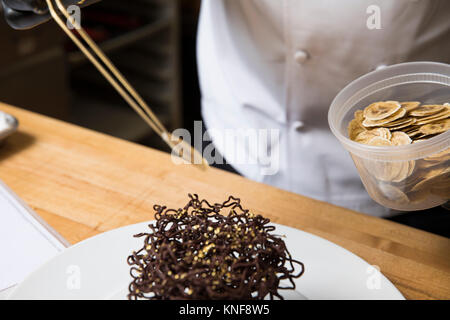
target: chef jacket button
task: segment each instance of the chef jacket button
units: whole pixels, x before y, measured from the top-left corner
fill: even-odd
[[[298,50],[294,55],[294,59],[298,64],[302,64],[306,62],[309,58],[310,57],[307,51],[302,50]]]
[[[298,131],[299,131],[304,128],[304,122],[300,121],[294,121],[292,125],[295,130]]]

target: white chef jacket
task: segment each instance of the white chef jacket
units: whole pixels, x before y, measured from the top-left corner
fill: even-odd
[[[330,131],[326,114],[335,95],[352,80],[381,66],[416,60],[450,62],[450,0],[347,0],[343,1],[313,0],[202,0],[197,43],[199,73],[202,96],[202,114],[207,127],[220,131],[243,128],[271,128],[279,130],[280,169],[276,175],[263,175],[258,165],[234,164],[235,168],[246,177],[306,196],[377,216],[387,216],[393,212],[375,203],[365,191],[351,157]],[[227,158],[227,152],[222,139],[217,139],[211,134],[217,149]],[[242,143],[237,152],[252,153],[252,149]],[[374,4],[379,10],[379,24],[374,23]]]

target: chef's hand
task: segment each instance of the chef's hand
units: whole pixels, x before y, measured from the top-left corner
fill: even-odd
[[[51,17],[45,0],[1,0],[1,5],[2,5],[6,21],[12,28],[20,30],[25,29],[29,29],[42,23],[48,21]],[[76,4],[80,4],[80,6],[86,6],[100,0],[89,0],[85,1],[81,0],[61,0],[65,7]]]

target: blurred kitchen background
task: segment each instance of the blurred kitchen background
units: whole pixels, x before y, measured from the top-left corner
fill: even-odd
[[[170,131],[182,127],[192,130],[194,120],[200,119],[200,100],[196,64],[196,32],[200,0],[107,0],[82,9],[82,25],[143,97]],[[31,30],[15,32],[0,18],[0,36],[2,43],[0,54],[0,101],[4,102],[108,134],[156,148],[167,150],[164,144],[122,99],[56,25],[51,21]]]

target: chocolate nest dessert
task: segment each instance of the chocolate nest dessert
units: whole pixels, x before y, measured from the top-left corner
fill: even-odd
[[[176,210],[157,205],[154,206],[156,222],[149,225],[150,232],[134,235],[145,239],[143,248],[129,256],[127,260],[131,268],[130,273],[133,279],[129,286],[129,299],[183,299],[204,300],[208,299],[239,300],[284,298],[279,294],[279,289],[295,289],[294,279],[300,277],[304,272],[304,264],[293,259],[280,236],[272,234],[276,227],[268,225],[270,220],[259,215],[255,215],[242,207],[239,199],[230,196],[224,203],[212,205],[205,200],[199,200],[198,195],[189,195],[191,201],[182,209]],[[287,280],[289,285],[285,287],[280,286],[280,280]]]

